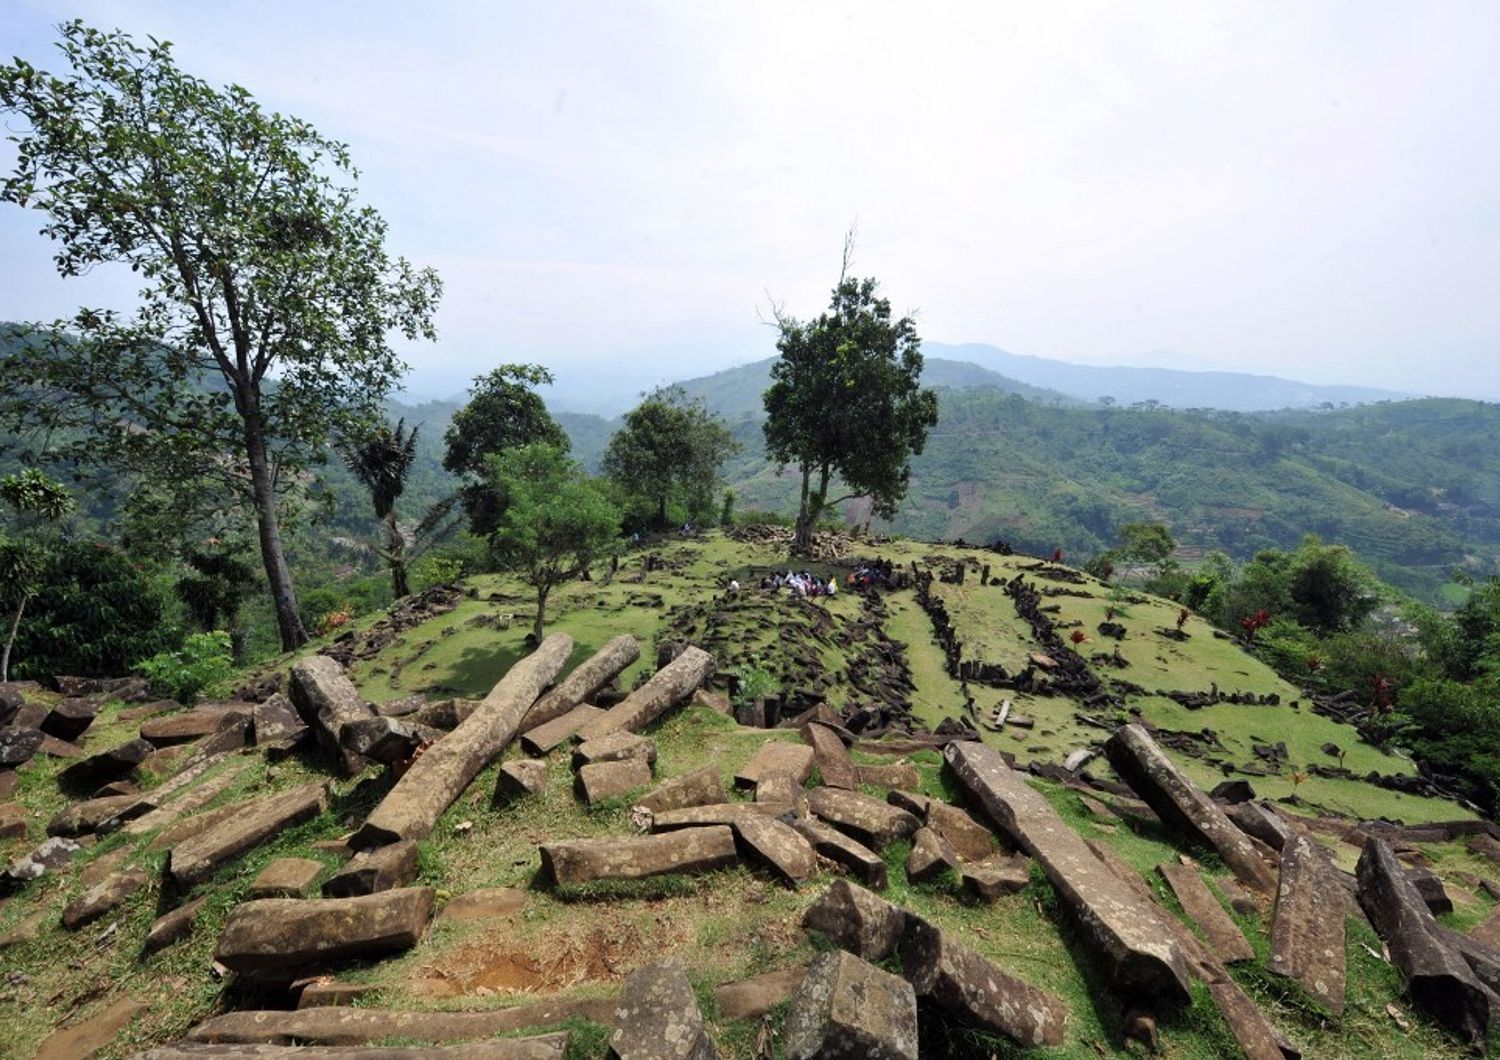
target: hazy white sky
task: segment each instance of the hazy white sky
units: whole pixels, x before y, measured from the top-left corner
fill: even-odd
[[[568,378],[640,384],[714,370],[775,352],[757,311],[772,295],[799,316],[818,312],[835,277],[843,230],[858,220],[860,271],[878,276],[899,309],[917,309],[924,337],[1078,361],[1235,369],[1500,399],[1500,3],[1351,3],[734,3],[343,3],[0,0],[0,51],[56,69],[53,24],[69,16],[173,40],[183,67],[216,82],[234,81],[352,145],[366,198],[389,218],[391,249],[439,270],[446,284],[438,345],[406,348],[414,395],[449,394],[498,360],[540,360]],[[0,208],[0,319],[53,319],[84,303],[128,302],[129,285],[108,277],[59,282],[35,215]]]

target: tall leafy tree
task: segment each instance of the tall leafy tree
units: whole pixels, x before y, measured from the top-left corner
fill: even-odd
[[[827,311],[806,323],[777,312],[779,358],[772,367],[772,384],[763,397],[767,418],[763,428],[769,457],[781,465],[796,467],[801,478],[794,548],[808,549],[813,529],[826,508],[851,498],[868,497],[875,515],[889,519],[896,512],[909,484],[911,457],[922,452],[928,432],[938,419],[937,396],[919,386],[923,362],[915,321],[909,316],[893,319],[889,300],[878,296],[877,280],[849,277],[850,244],[846,243],[844,267]],[[848,492],[830,500],[829,487],[837,476]]]
[[[11,655],[27,605],[41,589],[50,555],[46,529],[73,510],[74,502],[64,486],[35,469],[27,469],[0,479],[0,497],[12,511],[14,534],[8,534],[0,527],[0,604],[4,607],[7,619],[0,655],[0,682],[8,681]]]
[[[6,382],[5,425],[21,432],[76,428],[66,455],[185,485],[184,505],[207,493],[230,498],[254,512],[262,562],[285,649],[307,640],[282,542],[279,502],[325,454],[333,433],[372,417],[404,368],[389,343],[392,332],[412,340],[435,337],[431,321],[441,288],[436,274],[387,255],[383,218],[356,201],[355,171],[345,145],[324,137],[303,120],[265,111],[241,86],[215,87],[178,69],[168,43],[93,29],[76,20],[60,26],[68,72],[53,76],[19,59],[0,67],[0,109],[20,119],[15,170],[0,186],[0,199],[42,212],[61,275],[76,276],[103,262],[124,264],[144,279],[139,308],[130,316],[86,309],[40,342],[0,362]]]
[[[503,499],[503,509],[490,543],[496,558],[504,566],[515,571],[537,591],[537,607],[533,632],[539,642],[543,634],[546,604],[554,587],[585,574],[593,564],[608,554],[618,540],[621,514],[597,482],[590,480],[560,447],[540,442],[505,450],[489,457],[491,485]]]
[[[497,528],[502,509],[500,497],[489,480],[489,456],[532,443],[545,443],[567,453],[570,443],[567,435],[551,416],[534,388],[554,382],[551,373],[540,365],[504,364],[475,379],[468,404],[456,412],[444,436],[445,450],[442,467],[465,480],[459,495],[474,534],[487,538]]]
[[[350,470],[369,491],[376,517],[384,523],[385,545],[381,552],[391,572],[394,595],[398,599],[410,593],[407,575],[407,543],[398,523],[396,503],[405,489],[407,475],[415,458],[419,426],[406,431],[403,418],[393,427],[383,423],[344,446],[344,459]]]
[[[669,504],[679,504],[692,520],[700,521],[713,515],[724,460],[739,448],[728,429],[706,407],[701,399],[689,400],[683,388],[675,386],[654,390],[624,417],[624,424],[612,437],[603,456],[603,471],[625,494],[651,511],[656,529],[667,527]]]

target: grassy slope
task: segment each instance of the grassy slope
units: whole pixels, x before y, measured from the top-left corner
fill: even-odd
[[[573,799],[564,755],[556,753],[546,795],[499,807],[489,800],[498,764],[487,769],[423,844],[422,877],[448,895],[494,885],[528,889],[524,909],[509,919],[465,924],[439,922],[420,947],[401,959],[340,970],[340,977],[376,984],[379,1005],[470,1009],[514,1004],[532,992],[586,995],[608,989],[646,957],[670,952],[685,959],[728,1057],[754,1056],[755,1024],[720,1020],[712,1010],[710,985],[808,959],[816,947],[796,926],[827,878],[793,893],[744,867],[709,877],[560,894],[536,883],[536,845],[550,838],[629,832],[625,800],[589,812]],[[106,1055],[116,1057],[178,1033],[222,1004],[254,1008],[256,998],[224,990],[208,971],[216,931],[253,876],[275,855],[312,856],[334,864],[309,844],[341,834],[361,818],[387,781],[338,782],[331,810],[227,867],[203,890],[213,895],[192,939],[146,960],[139,956],[140,939],[165,902],[156,884],[104,920],[71,935],[56,925],[61,905],[84,889],[74,873],[39,883],[0,909],[0,932],[41,909],[47,922],[37,939],[5,952],[5,964],[30,978],[0,995],[6,1055],[27,1056],[54,1023],[126,992],[150,1005]],[[905,882],[902,846],[891,851],[892,898],[935,918],[1012,973],[1065,996],[1073,1013],[1067,1045],[1050,1055],[1082,1058],[1120,1053],[1120,1004],[1093,976],[1043,880],[991,907],[972,904],[943,884],[913,888]],[[504,578],[477,579],[478,598],[408,633],[376,659],[357,665],[354,675],[370,698],[385,699],[428,686],[483,693],[520,651],[530,607]],[[669,625],[674,608],[706,601],[732,573],[747,583],[781,559],[775,553],[714,538],[660,550],[672,570],[652,573],[641,583],[579,584],[560,595],[552,625],[579,639],[578,659],[609,636],[629,629],[648,642]],[[1250,971],[1241,980],[1292,1036],[1318,1057],[1458,1056],[1461,1050],[1419,1022],[1411,1034],[1398,1033],[1384,1010],[1389,1001],[1406,1007],[1391,969],[1370,958],[1358,934],[1349,941],[1350,1009],[1341,1023],[1323,1019],[1291,989]],[[1295,695],[1263,667],[1193,622],[1185,645],[1159,639],[1151,630],[1171,623],[1176,610],[1156,602],[1129,605],[1126,676],[1149,688],[1235,688]],[[1314,760],[1325,737],[1348,747],[1350,767],[1391,771],[1402,766],[1354,743],[1351,732],[1289,707],[1215,707],[1190,714],[1157,696],[1136,704],[1157,725],[1217,729],[1238,760],[1254,736],[1288,740],[1294,765]],[[656,728],[659,778],[712,763],[727,780],[766,737],[699,707],[675,712]],[[907,594],[892,594],[887,631],[907,641],[919,712],[930,719],[957,712],[960,692],[945,675],[925,617]],[[1000,589],[942,586],[964,638],[1000,658],[1015,658],[1028,639]],[[1083,834],[1107,840],[1165,896],[1152,868],[1179,852],[1161,829],[1094,821],[1071,791],[1039,781],[1038,786]],[[1297,790],[1302,798],[1412,820],[1457,816],[1455,807],[1346,782],[1308,782]],[[1071,701],[1030,696],[1016,706],[1038,718],[1025,740],[991,737],[1022,756],[1057,760],[1085,734],[1073,722]],[[1205,1059],[1225,1055],[1226,1031],[1203,997],[1192,1008],[1163,1019],[1164,1056]],[[318,776],[315,763],[288,761],[272,767],[250,754],[232,789],[214,805]],[[51,759],[26,766],[19,798],[35,811],[29,843],[38,841],[57,803]],[[149,839],[114,837],[85,852],[86,862],[118,857],[159,868],[164,854],[148,851]],[[1093,599],[1058,598],[1062,620],[1083,619],[1091,629],[1107,602],[1092,584]],[[1429,857],[1444,870],[1492,871],[1451,843],[1428,848]],[[955,798],[937,755],[915,755],[926,791]],[[1459,905],[1450,922],[1465,927],[1488,911],[1489,899],[1452,887]],[[110,706],[89,744],[104,747],[132,731]],[[898,542],[884,551],[900,562],[961,553]],[[1254,918],[1241,923],[1263,952],[1268,922]],[[837,616],[854,617],[859,603],[852,595],[833,601]],[[786,598],[753,596],[773,622]],[[1273,778],[1254,782],[1260,791],[1279,796],[1291,783]],[[962,1040],[956,1046],[1010,1054],[1000,1043]],[[1206,784],[1218,776],[1187,759],[1187,769]],[[15,856],[27,846],[5,841],[0,856]],[[100,944],[95,941],[116,918],[119,926]],[[1215,876],[1223,868],[1198,851]],[[999,694],[981,690],[982,707]]]

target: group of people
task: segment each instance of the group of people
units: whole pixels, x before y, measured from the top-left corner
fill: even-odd
[[[784,574],[774,572],[761,580],[761,589],[776,591],[785,588],[796,595],[803,597],[834,596],[838,591],[837,579],[831,576],[826,582],[807,571],[798,572],[789,570]]]
[[[861,563],[848,577],[849,585],[854,588],[866,588],[872,586],[886,586],[894,574],[894,565],[888,560],[878,558],[872,561]]]

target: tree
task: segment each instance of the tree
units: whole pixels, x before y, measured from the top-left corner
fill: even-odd
[[[22,118],[15,169],[0,188],[0,199],[45,213],[42,233],[56,242],[59,273],[75,277],[104,262],[124,264],[145,280],[134,316],[86,309],[31,347],[0,362],[7,384],[6,423],[18,433],[76,429],[62,454],[181,485],[184,508],[201,500],[247,506],[255,514],[261,558],[285,649],[307,641],[282,543],[279,502],[324,455],[331,435],[373,415],[404,367],[388,342],[392,331],[411,339],[436,337],[430,320],[442,288],[435,274],[386,255],[384,220],[355,201],[355,171],[345,145],[325,138],[300,119],[267,112],[239,85],[218,89],[177,69],[169,43],[92,29],[75,20],[59,27],[70,73],[54,77],[19,59],[0,67],[0,108]]]
[[[764,427],[768,456],[782,466],[795,466],[802,476],[793,548],[807,550],[814,528],[826,507],[857,497],[869,497],[875,515],[885,518],[893,516],[909,485],[911,456],[921,453],[929,430],[938,420],[938,405],[934,392],[919,388],[923,361],[914,321],[909,315],[893,321],[889,300],[877,296],[877,280],[848,277],[851,244],[846,242],[844,267],[827,312],[806,323],[777,312],[779,358],[771,368],[772,384],[763,397],[767,418]],[[848,494],[830,501],[827,493],[835,475],[843,482]]]
[[[537,608],[533,632],[539,643],[542,637],[547,599],[554,586],[580,576],[611,550],[619,536],[621,513],[594,481],[557,446],[538,442],[490,455],[490,484],[502,499],[503,509],[490,543],[495,557],[504,566],[515,571],[537,590]]]
[[[0,496],[14,512],[17,534],[13,538],[0,529],[0,603],[10,612],[3,646],[0,650],[0,682],[8,681],[11,655],[27,604],[41,590],[50,552],[38,530],[37,521],[55,523],[73,509],[73,501],[65,487],[36,470],[28,469],[0,478]]]
[[[553,375],[540,365],[504,364],[475,379],[468,404],[456,412],[444,436],[445,450],[442,467],[465,480],[459,493],[473,533],[486,538],[498,528],[501,510],[500,497],[489,484],[488,456],[532,443],[546,443],[566,453],[571,445],[566,434],[550,415],[542,399],[532,388],[553,383]]]
[[[642,403],[625,415],[624,424],[611,438],[603,458],[603,471],[630,498],[644,502],[657,529],[667,528],[669,503],[680,505],[692,521],[704,521],[712,516],[724,460],[739,448],[725,425],[705,407],[701,399],[690,400],[680,386],[659,388],[644,396]]]
[[[1159,570],[1170,558],[1176,547],[1176,543],[1166,525],[1161,523],[1132,522],[1121,525],[1117,531],[1122,543],[1117,552],[1121,559],[1153,566]]]
[[[345,445],[344,459],[350,470],[369,490],[376,517],[383,521],[386,541],[381,553],[391,572],[394,596],[398,599],[410,594],[406,568],[406,540],[399,526],[395,505],[404,490],[408,473],[415,458],[419,426],[406,431],[403,418],[393,428],[384,423]]]
[[[242,558],[245,551],[242,540],[211,538],[206,541],[186,548],[182,558],[189,572],[178,579],[174,591],[201,630],[206,633],[223,630],[228,632],[232,660],[237,666],[246,663],[246,633],[238,621],[240,611],[253,588],[254,567]]]

